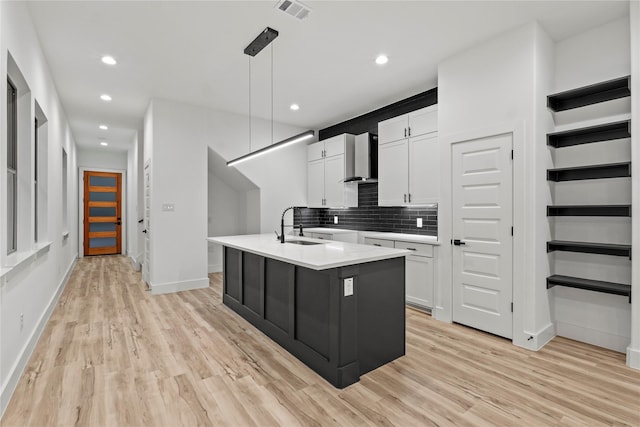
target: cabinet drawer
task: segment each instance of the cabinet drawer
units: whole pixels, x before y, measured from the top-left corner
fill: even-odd
[[[433,246],[428,244],[407,242],[401,241],[395,241],[395,248],[400,249],[407,249],[415,251],[415,255],[429,257],[433,257]]]
[[[389,240],[377,239],[365,237],[364,242],[368,245],[379,246],[381,247],[394,248],[394,242]]]

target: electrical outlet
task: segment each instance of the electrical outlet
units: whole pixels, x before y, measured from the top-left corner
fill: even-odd
[[[174,204],[163,204],[162,207],[162,211],[168,212],[172,212],[175,211],[175,207]]]
[[[20,315],[20,331],[22,331],[24,326],[24,316],[22,312]]]
[[[422,222],[422,218],[417,218],[416,224],[417,228],[422,228],[423,224]]]
[[[338,224],[338,216],[336,216],[338,215],[334,216],[334,224]]]
[[[353,287],[353,277],[348,278],[344,279],[344,297],[353,295],[354,292]]]

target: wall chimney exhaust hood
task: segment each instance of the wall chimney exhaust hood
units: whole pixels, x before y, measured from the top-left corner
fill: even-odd
[[[344,182],[360,183],[373,182],[377,182],[378,174],[378,136],[367,132],[359,135],[355,135],[355,165],[354,176],[345,178]]]

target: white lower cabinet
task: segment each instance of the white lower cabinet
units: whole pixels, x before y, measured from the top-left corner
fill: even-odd
[[[433,306],[434,285],[433,280],[433,258],[415,255],[406,256],[405,270],[406,296],[406,302],[422,307],[431,309]]]
[[[377,246],[411,250],[415,253],[406,257],[405,266],[405,284],[406,302],[411,305],[426,309],[432,309],[434,305],[434,252],[433,245],[403,241],[381,239],[365,237],[365,244]]]

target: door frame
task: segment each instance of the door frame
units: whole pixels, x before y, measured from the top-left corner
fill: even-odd
[[[513,218],[514,234],[512,242],[513,311],[512,328],[513,334],[512,343],[525,348],[535,349],[538,344],[536,340],[528,339],[535,334],[526,331],[525,319],[526,309],[525,289],[536,284],[536,268],[530,248],[525,243],[535,237],[535,215],[530,214],[534,208],[535,196],[532,192],[536,185],[532,174],[536,164],[527,164],[524,159],[533,159],[535,155],[533,131],[529,130],[531,136],[527,134],[526,121],[506,123],[439,136],[441,149],[440,153],[441,167],[440,199],[438,221],[438,236],[441,243],[439,247],[438,280],[436,284],[434,311],[436,319],[452,323],[453,301],[453,254],[452,247],[449,243],[452,238],[453,222],[453,201],[452,197],[453,185],[452,173],[453,149],[454,144],[497,135],[512,134],[512,148],[514,152],[514,159],[512,164]],[[527,315],[528,323],[532,323],[534,315]]]
[[[78,254],[79,258],[84,257],[84,199],[84,172],[89,171],[113,173],[121,173],[121,216],[122,220],[121,233],[121,254],[126,256],[127,242],[127,228],[128,224],[127,217],[127,196],[126,170],[81,166],[83,167],[79,167],[78,182]]]

